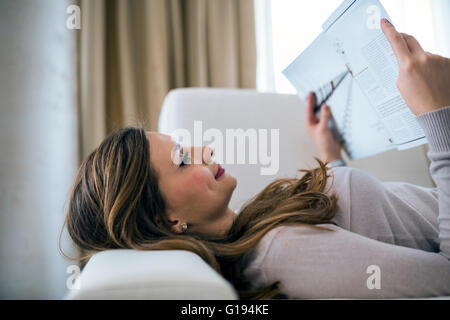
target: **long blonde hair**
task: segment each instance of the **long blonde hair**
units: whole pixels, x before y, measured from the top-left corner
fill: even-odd
[[[277,282],[262,288],[253,288],[252,284],[244,277],[245,257],[254,250],[265,234],[276,227],[283,225],[305,225],[319,228],[318,224],[330,223],[335,214],[337,203],[337,196],[325,194],[328,177],[327,166],[318,159],[318,168],[310,170],[298,170],[305,174],[300,178],[283,178],[272,182],[243,206],[227,235],[215,238],[207,237],[197,234],[176,234],[172,232],[165,214],[166,202],[158,186],[158,174],[151,165],[149,143],[143,128],[125,128],[117,131],[106,138],[84,161],[77,172],[69,200],[67,213],[63,227],[67,225],[68,234],[83,254],[79,260],[83,266],[92,255],[100,251],[121,248],[140,250],[186,250],[196,253],[208,264],[233,284],[241,299],[263,299],[283,297]]]

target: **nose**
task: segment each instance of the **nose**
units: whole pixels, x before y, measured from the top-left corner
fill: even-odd
[[[203,149],[203,153],[202,151],[203,157],[203,161],[208,165],[212,163],[213,161],[212,157],[214,156],[214,149],[213,149],[208,146],[204,146]]]
[[[196,164],[203,164],[203,163],[207,165],[211,164],[213,162],[212,158],[214,154],[214,150],[211,147],[207,146],[204,146],[200,147],[192,147],[191,150],[193,157],[193,163]]]

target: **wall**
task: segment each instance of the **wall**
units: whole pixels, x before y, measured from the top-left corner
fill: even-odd
[[[62,258],[57,249],[58,234],[63,221],[64,211],[70,187],[77,165],[76,76],[75,36],[77,31],[67,29],[66,24],[67,17],[66,8],[72,1],[51,0],[29,1],[0,0],[0,299],[59,299],[66,290],[66,265],[73,263]]]

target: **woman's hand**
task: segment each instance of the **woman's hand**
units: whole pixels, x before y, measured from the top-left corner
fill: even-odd
[[[342,148],[340,143],[334,136],[328,124],[331,117],[331,112],[329,106],[326,105],[322,106],[320,118],[317,118],[313,111],[315,103],[315,98],[313,93],[311,92],[308,97],[306,121],[306,128],[308,133],[314,142],[319,153],[319,156],[322,161],[329,162],[341,159],[341,152]]]
[[[416,116],[448,106],[450,106],[450,59],[428,53],[423,50],[421,46],[415,38],[409,35],[399,33],[391,23],[384,18],[381,22],[381,27],[389,42],[396,56],[399,67],[399,77],[397,83],[398,88],[407,105]]]

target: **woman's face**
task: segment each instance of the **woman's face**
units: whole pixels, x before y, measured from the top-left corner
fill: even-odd
[[[150,146],[150,162],[159,174],[159,186],[167,202],[167,216],[172,225],[173,230],[178,233],[182,232],[181,224],[186,223],[188,227],[188,232],[194,232],[206,235],[222,235],[227,233],[236,215],[228,206],[233,192],[237,184],[236,178],[224,173],[216,179],[219,168],[218,164],[211,161],[212,150],[207,147],[193,147],[179,148],[170,136],[154,132],[147,132],[147,136]],[[183,164],[182,161],[188,160],[188,164]],[[194,156],[197,160],[194,163]]]

